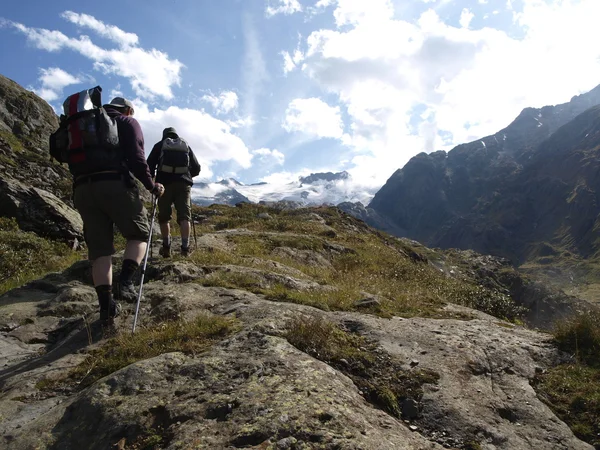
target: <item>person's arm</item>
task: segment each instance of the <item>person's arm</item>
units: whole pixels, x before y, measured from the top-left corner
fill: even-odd
[[[190,162],[190,174],[192,178],[200,174],[201,168],[201,167],[191,147],[187,147],[189,148]]]
[[[125,153],[125,158],[128,168],[133,174],[144,186],[148,191],[153,191],[155,186],[147,163],[145,158],[143,133],[139,124],[134,118],[127,118],[123,124],[123,132],[120,137],[122,147]]]

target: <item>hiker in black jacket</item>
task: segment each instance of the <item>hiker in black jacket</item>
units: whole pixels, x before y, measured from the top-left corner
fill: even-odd
[[[165,186],[165,193],[160,198],[158,204],[159,211],[158,216],[162,237],[163,245],[159,253],[164,257],[170,257],[171,251],[170,221],[172,212],[172,207],[174,203],[177,213],[177,221],[180,227],[182,243],[181,248],[181,255],[188,256],[190,249],[189,245],[191,212],[191,188],[193,184],[193,178],[200,173],[201,168],[192,150],[184,139],[180,138],[175,129],[171,127],[163,129],[163,139],[155,144],[147,160],[152,176],[156,176],[155,181]]]

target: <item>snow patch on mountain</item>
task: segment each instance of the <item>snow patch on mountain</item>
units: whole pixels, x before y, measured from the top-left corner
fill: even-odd
[[[233,205],[242,201],[246,201],[254,203],[265,202],[292,201],[304,206],[325,205],[336,205],[343,202],[360,202],[368,205],[378,188],[360,186],[355,183],[347,172],[335,173],[329,172],[311,174],[306,177],[299,177],[297,181],[282,183],[257,183],[246,185],[232,178],[210,183],[195,183],[192,189],[192,199],[194,203],[204,205],[220,203]]]

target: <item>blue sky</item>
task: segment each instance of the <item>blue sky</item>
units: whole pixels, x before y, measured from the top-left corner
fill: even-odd
[[[561,103],[600,84],[599,0],[204,0],[95,2],[37,1],[19,2],[5,1],[0,16],[0,73],[43,96],[59,113],[65,96],[100,83],[106,103],[118,93],[132,100],[145,134],[148,152],[165,126],[174,126],[189,141],[204,169],[199,179],[212,180],[232,176],[245,183],[264,181],[282,183],[312,172],[348,170],[357,185],[372,193],[418,152],[445,149],[495,132],[507,125],[524,107]]]

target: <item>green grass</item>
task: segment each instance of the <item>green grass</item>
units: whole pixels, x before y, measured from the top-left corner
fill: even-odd
[[[562,350],[572,356],[574,363],[561,365],[550,369],[546,373],[537,375],[532,383],[540,397],[554,412],[558,417],[570,426],[576,436],[600,449],[600,312],[589,312],[557,324],[554,333],[555,344]]]
[[[8,142],[9,146],[11,147],[13,151],[17,151],[20,152],[24,150],[24,147],[21,141],[12,133],[7,131],[1,130],[0,131],[0,138],[1,138]]]
[[[49,272],[63,270],[81,258],[81,254],[70,249],[67,245],[40,237],[33,233],[20,231],[15,219],[0,218],[0,295],[27,282],[41,277]]]
[[[401,417],[402,401],[406,399],[421,400],[423,393],[422,387],[425,383],[436,384],[440,376],[436,373],[428,370],[403,370],[401,363],[384,353],[378,352],[377,346],[360,335],[347,332],[332,323],[319,318],[296,318],[289,323],[284,337],[298,349],[336,368],[351,378],[368,401],[396,417]]]
[[[550,370],[545,374],[538,376],[533,383],[540,397],[553,411],[557,416],[569,426],[577,437],[600,449],[600,369],[583,365],[572,364],[574,365],[561,365]]]
[[[574,356],[577,362],[592,367],[600,369],[600,312],[596,311],[591,311],[576,316],[568,320],[556,324],[554,332],[554,338],[558,348]]]
[[[226,263],[258,268],[257,262],[244,257],[250,257],[276,261],[300,271],[318,283],[336,287],[333,291],[318,290],[298,292],[276,285],[266,288],[244,276],[223,274],[206,281],[207,285],[244,288],[276,300],[300,303],[328,310],[353,310],[355,302],[364,297],[364,292],[380,296],[384,300],[379,312],[383,315],[420,316],[439,317],[441,308],[449,302],[471,307],[507,320],[518,322],[525,311],[500,291],[480,286],[477,281],[449,277],[427,263],[423,248],[415,249],[405,242],[367,227],[364,223],[331,207],[278,211],[258,205],[244,204],[234,208],[217,204],[207,208],[194,207],[194,214],[208,217],[199,228],[202,233],[231,228],[244,228],[255,232],[251,234],[234,234],[223,236],[235,247],[232,251],[208,256],[203,252],[196,252],[193,257],[194,262]],[[328,259],[332,267],[324,267],[291,257],[271,254],[276,247],[287,247],[298,250],[314,252]],[[328,251],[329,243],[341,245],[350,251],[340,253]],[[328,226],[311,219],[311,212],[320,215]],[[273,219],[259,219],[258,214],[267,212]]]
[[[171,352],[182,352],[188,354],[195,354],[205,351],[215,342],[222,339],[237,329],[237,322],[233,319],[205,314],[201,314],[191,322],[166,322],[147,328],[143,328],[134,334],[122,334],[109,340],[100,348],[92,351],[83,363],[76,367],[68,376],[68,380],[75,382],[81,387],[87,386],[99,379],[135,362]],[[67,380],[41,380],[37,385],[38,389],[50,389]]]

